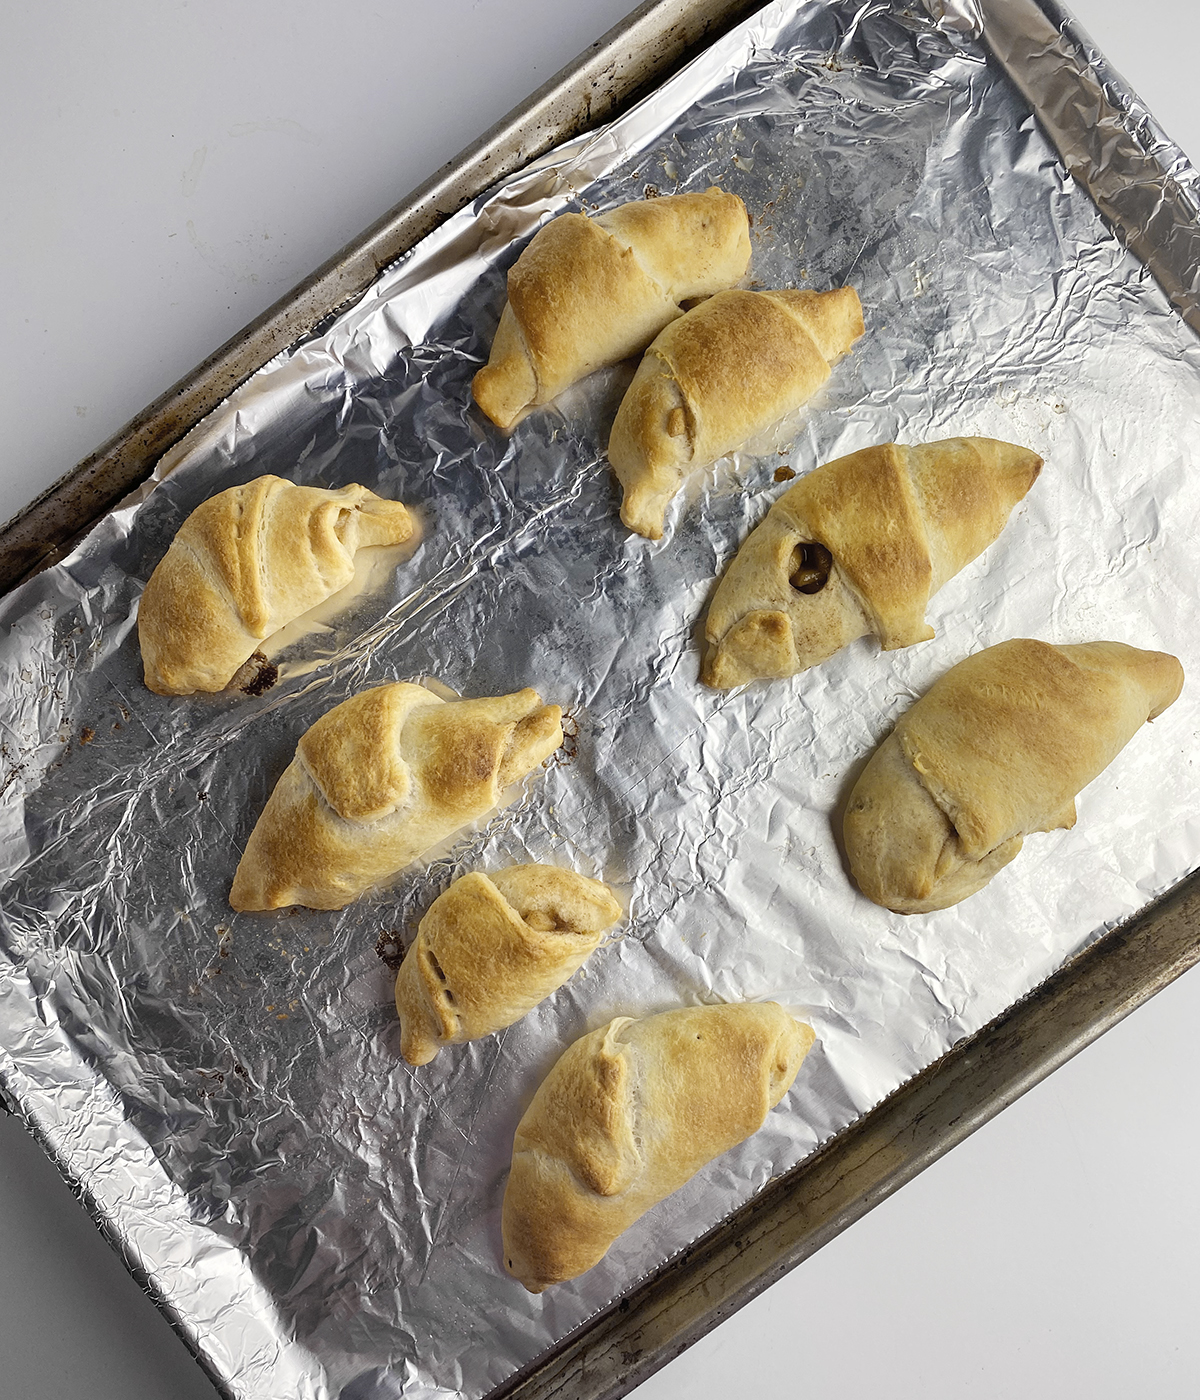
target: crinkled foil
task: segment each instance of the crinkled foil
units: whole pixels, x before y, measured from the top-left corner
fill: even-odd
[[[1173,652],[1200,674],[1193,530],[1200,513],[1200,346],[1142,262],[1127,250],[1034,118],[1031,91],[1065,124],[1046,44],[1024,95],[978,36],[974,5],[930,15],[896,3],[771,4],[618,122],[547,157],[451,220],[322,332],[265,368],[170,455],[154,483],[3,604],[0,997],[3,1084],[211,1371],[238,1400],[482,1396],[1043,979],[1069,956],[1194,868],[1200,857],[1193,685],[1082,794],[1078,828],[1039,836],[980,894],[943,914],[905,919],[868,904],[850,885],[836,839],[840,807],[864,760],[906,706],[967,653],[1016,635],[1070,642],[1106,637]],[[602,448],[629,366],[595,376],[502,439],[471,404],[470,384],[500,317],[506,270],[535,228],[558,212],[716,183],[741,194],[752,212],[755,285],[857,286],[869,329],[807,412],[759,449],[716,463],[682,493],[657,544],[627,533]],[[498,1217],[513,1130],[537,1083],[570,1040],[610,1018],[703,1001],[780,999],[815,1026],[819,1042],[765,1127],[630,1229],[587,1276],[532,1298],[502,1270]],[[775,480],[874,442],[993,435],[1035,448],[1047,466],[998,541],[933,599],[934,641],[888,655],[864,639],[804,677],[721,695],[698,684],[697,629],[716,577],[785,485]],[[512,803],[428,862],[342,912],[234,916],[225,898],[242,845],[302,731],[363,686],[424,677],[468,695],[533,687],[570,710],[571,743]],[[421,512],[421,547],[370,572],[352,601],[282,647],[279,683],[265,694],[161,699],[142,686],[134,620],[142,587],[182,519],[209,494],[266,472],[331,486],[358,481]],[[526,860],[559,862],[614,883],[630,916],[572,982],[511,1030],[412,1070],[401,1063],[389,970],[376,948],[402,938],[456,874]],[[1185,180],[1191,170],[1139,117],[1121,137]]]

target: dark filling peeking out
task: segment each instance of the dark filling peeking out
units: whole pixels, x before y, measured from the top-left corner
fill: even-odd
[[[826,585],[833,562],[831,553],[822,545],[814,542],[807,542],[796,546],[792,556],[789,580],[792,587],[805,594],[816,594]]]

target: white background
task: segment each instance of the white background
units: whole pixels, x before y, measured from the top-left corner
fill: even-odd
[[[324,6],[305,0],[0,0],[4,79],[0,86],[0,263],[6,319],[0,360],[0,519],[21,507],[627,13],[631,0],[344,0]],[[1193,1400],[1200,1392],[1200,1216],[1194,1165],[1200,1153],[1200,972],[1185,977],[646,1384],[638,1400],[722,1400],[750,1389],[762,1400],[796,1396],[985,1397]],[[98,1400],[212,1400],[213,1390],[15,1120],[0,1120],[0,1395],[6,1400],[49,1400],[79,1393]],[[1192,0],[1075,0],[1081,22],[1182,148],[1200,161],[1200,113],[1194,98],[1200,18]]]

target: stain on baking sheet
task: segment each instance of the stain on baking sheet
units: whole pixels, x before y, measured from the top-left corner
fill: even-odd
[[[375,951],[378,957],[393,971],[398,971],[404,956],[402,936],[398,929],[385,929],[379,935],[375,944]]]

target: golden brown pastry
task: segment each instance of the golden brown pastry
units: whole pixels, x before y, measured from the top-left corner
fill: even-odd
[[[570,978],[599,943],[604,932],[621,914],[621,908],[605,884],[557,867],[527,863],[490,874],[471,873],[455,881],[429,908],[401,965],[395,985],[395,1001],[402,1025],[401,1046],[403,1057],[413,1066],[429,1062],[442,1046],[476,1040],[515,1023]]]
[[[788,490],[744,542],[715,592],[706,623],[707,654],[701,679],[715,688],[734,687],[756,679],[789,676],[820,663],[854,639],[873,632],[884,649],[897,649],[935,636],[924,617],[928,598],[998,537],[1014,507],[1037,478],[1043,462],[1034,452],[999,441],[981,438],[956,438],[908,448],[891,442],[857,452],[820,467]]]
[[[853,875],[864,895],[899,913],[922,913],[949,907],[979,890],[1020,851],[1025,834],[1073,827],[1076,794],[1104,770],[1144,722],[1158,717],[1179,695],[1184,673],[1175,657],[1111,642],[1056,646],[1033,640],[1012,640],[979,652],[950,669],[902,719],[871,759],[852,791],[844,822],[846,848]]]
[[[269,474],[220,493],[200,505],[185,520],[145,588],[139,605],[138,628],[147,686],[158,694],[177,695],[221,690],[268,637],[351,582],[356,550],[369,546],[398,544],[410,539],[415,525],[403,504],[380,498],[359,484],[333,490],[297,485]]]
[[[705,1164],[753,1134],[790,1087],[815,1034],[775,1003],[684,1008],[639,1020],[621,1017],[577,1041],[562,1055],[536,1093],[516,1130],[512,1166],[503,1203],[502,1230],[506,1268],[532,1292],[577,1276],[599,1262],[615,1239],[647,1210],[686,1183]]]
[[[829,377],[832,365],[864,332],[861,305],[853,287],[823,293],[791,290],[760,292],[733,290],[719,293],[667,326],[649,347],[618,410],[609,442],[609,459],[625,491],[620,518],[631,529],[648,538],[660,538],[666,509],[688,473],[717,460],[807,401]]]
[[[705,191],[623,204],[595,218],[566,213],[543,226],[508,273],[508,297],[487,365],[476,374],[472,388],[478,405],[501,428],[508,431],[528,409],[548,403],[578,379],[643,350],[666,324],[682,315],[681,302],[732,286],[744,275],[750,259],[748,219],[742,200],[713,186]]]
[[[300,739],[294,759],[279,780],[250,837],[235,875],[229,902],[237,910],[268,910],[295,904],[322,909],[340,908],[415,860],[437,843],[496,806],[504,788],[532,771],[562,743],[561,708],[545,705],[531,688],[503,697],[444,701],[421,686],[402,682],[369,689],[336,706],[313,724]]]

